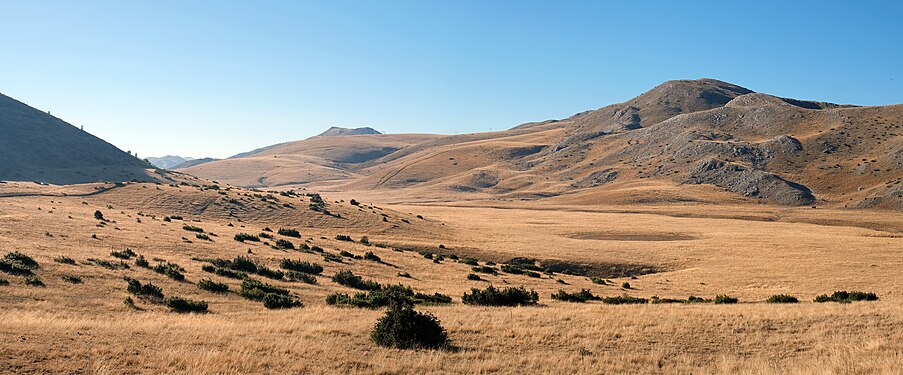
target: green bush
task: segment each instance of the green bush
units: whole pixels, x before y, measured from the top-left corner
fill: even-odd
[[[463,258],[459,260],[460,263],[472,266],[477,266],[479,265],[477,260],[473,258]]]
[[[473,273],[474,272],[483,273],[495,275],[497,274],[497,269],[493,267],[487,266],[477,266],[472,268]]]
[[[119,263],[112,263],[108,261],[100,259],[92,258],[87,258],[86,261],[88,263],[93,264],[109,269],[113,270],[120,269],[129,269],[130,267],[128,264],[120,260]]]
[[[621,287],[624,289],[630,289],[632,288],[630,283],[628,282],[624,282]]]
[[[364,259],[377,262],[381,262],[382,261],[380,257],[376,255],[371,251],[367,251],[364,255]]]
[[[782,294],[774,295],[769,297],[766,301],[768,303],[797,303],[800,301],[795,297],[790,295]]]
[[[466,276],[467,280],[478,281],[484,280],[478,275],[473,273],[471,273]]]
[[[333,277],[332,281],[342,285],[361,290],[377,290],[381,288],[381,285],[371,280],[365,280],[361,277],[348,270],[338,271]]]
[[[322,273],[323,267],[317,263],[313,263],[299,260],[283,259],[280,264],[280,267],[284,269],[316,275]]]
[[[167,262],[162,262],[151,268],[156,272],[164,275],[174,280],[179,281],[183,281],[186,277],[181,273],[185,271],[182,267],[175,263]]]
[[[229,291],[229,286],[224,283],[219,283],[214,281],[210,279],[205,279],[198,281],[197,285],[201,289],[214,293],[225,293]]]
[[[30,275],[26,276],[24,281],[26,285],[38,287],[43,287],[46,285],[35,275]]]
[[[290,270],[286,272],[287,278],[292,281],[300,281],[305,283],[314,285],[317,284],[317,280],[315,276],[305,273]]]
[[[208,310],[208,304],[204,301],[200,301],[177,297],[170,297],[165,299],[165,304],[173,311],[181,313],[206,313]]]
[[[875,293],[855,291],[847,292],[849,291],[836,291],[830,296],[825,294],[817,296],[814,301],[819,303],[828,302],[848,303],[858,301],[877,301],[879,298]]]
[[[263,303],[266,308],[271,309],[278,309],[287,308],[302,307],[303,305],[300,301],[290,296],[286,295],[276,294],[271,293],[265,295],[263,299]]]
[[[594,295],[587,289],[583,289],[579,292],[572,293],[568,293],[560,289],[559,289],[557,293],[551,295],[552,299],[568,302],[577,302],[581,303],[586,302],[592,300],[602,300],[602,298]]]
[[[32,258],[24,254],[15,251],[6,254],[3,258],[0,258],[0,271],[15,275],[33,275],[33,270],[40,267],[38,263]]]
[[[277,270],[273,270],[266,267],[260,266],[257,273],[258,275],[272,279],[279,280],[284,278],[284,272]]]
[[[288,290],[275,286],[252,279],[246,279],[242,282],[239,294],[246,298],[254,300],[262,300],[268,294],[275,294],[287,296],[291,294]]]
[[[79,277],[74,275],[64,274],[62,276],[61,274],[61,279],[67,282],[74,284],[81,284],[83,280]]]
[[[112,251],[110,254],[111,256],[122,259],[129,259],[137,255],[135,252],[128,248],[124,249],[126,250],[118,251]]]
[[[446,331],[441,325],[439,320],[432,315],[415,311],[410,304],[394,304],[388,309],[384,317],[378,320],[371,334],[371,340],[379,346],[402,349],[425,348],[438,348],[448,345],[448,339]]]
[[[325,261],[329,262],[333,262],[342,263],[343,261],[343,257],[336,254],[335,254],[323,252],[322,255]]]
[[[510,264],[504,264],[500,266],[501,271],[511,274],[518,274],[525,275],[529,277],[538,278],[542,276],[538,273],[530,270],[525,269],[518,265]]]
[[[233,270],[245,272],[250,273],[258,273],[258,267],[256,263],[251,259],[247,257],[242,256],[238,256],[231,261],[223,261],[221,267],[225,267]]]
[[[353,242],[353,240],[350,236],[346,235],[337,235],[335,238],[336,240],[343,241]]]
[[[405,272],[397,272],[397,276],[399,277],[410,278],[414,278],[409,274],[411,273]]]
[[[280,249],[290,249],[288,250],[295,249],[295,248],[294,244],[290,241],[283,239],[279,239],[275,241],[275,246]]]
[[[76,261],[73,259],[69,257],[65,256],[59,256],[54,258],[54,261],[58,263],[64,264],[75,265]]]
[[[212,241],[212,240],[207,234],[197,233],[195,236],[197,239],[207,241]]]
[[[94,214],[94,217],[96,220],[105,221],[105,220],[104,216],[102,212],[98,210],[96,210]]]
[[[270,239],[274,238],[273,236],[265,232],[262,232],[257,235],[261,238]]]
[[[470,293],[465,293],[462,298],[463,303],[471,305],[496,306],[509,306],[530,305],[535,304],[538,300],[538,294],[532,290],[528,291],[522,287],[516,288],[507,288],[503,290],[497,289],[491,285],[483,290],[472,288]]]
[[[714,301],[715,304],[733,304],[738,303],[738,299],[734,297],[732,297],[725,295],[717,295]]]
[[[688,303],[706,303],[713,302],[711,299],[707,299],[700,297],[693,296],[689,296],[687,300]]]
[[[253,242],[259,242],[260,238],[257,236],[246,233],[239,233],[234,236],[234,240],[240,242],[250,241]]]
[[[8,280],[4,278],[0,278],[0,286],[7,286],[9,285],[9,281]]]
[[[196,226],[190,225],[184,225],[183,228],[184,230],[194,232],[200,233],[204,233],[204,229],[201,228]]]
[[[278,230],[278,234],[283,236],[296,238],[300,238],[301,234],[295,229],[281,228]]]
[[[150,283],[145,284],[141,284],[139,280],[127,278],[128,285],[127,290],[130,293],[143,298],[158,302],[163,301],[164,296],[161,288]]]
[[[645,298],[633,297],[626,294],[622,296],[606,297],[602,299],[602,302],[606,304],[645,304],[649,301]]]
[[[135,262],[136,266],[142,267],[144,268],[148,268],[150,267],[149,262],[145,259],[143,255],[139,255],[135,258]]]

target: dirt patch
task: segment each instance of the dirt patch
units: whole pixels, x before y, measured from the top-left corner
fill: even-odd
[[[564,237],[581,240],[597,240],[620,241],[675,241],[694,240],[698,238],[691,235],[679,233],[665,233],[643,232],[577,232],[573,233],[565,234]]]

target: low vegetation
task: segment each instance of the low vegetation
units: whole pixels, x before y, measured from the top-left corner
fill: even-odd
[[[38,263],[32,258],[26,255],[16,251],[5,254],[4,258],[0,258],[0,272],[3,272],[15,275],[23,275],[25,276],[32,275],[34,270],[40,267]]]
[[[214,293],[226,293],[230,290],[228,284],[216,282],[210,279],[201,279],[197,284],[200,289]]]
[[[371,280],[365,280],[361,277],[348,270],[338,271],[333,277],[332,280],[336,283],[356,289],[365,290],[377,290],[381,288],[380,284]]]
[[[169,297],[165,299],[165,304],[171,311],[182,313],[206,313],[208,310],[208,305],[206,301],[193,300],[180,297]]]
[[[779,294],[777,295],[773,295],[769,297],[766,301],[768,303],[797,303],[800,301],[795,296],[784,294]]]
[[[412,305],[404,303],[398,303],[390,306],[385,315],[378,320],[371,334],[371,340],[378,346],[401,349],[426,349],[443,347],[448,345],[448,335],[438,319],[430,314],[415,311]]]
[[[582,289],[581,291],[572,293],[568,293],[560,289],[559,289],[557,293],[551,295],[552,299],[561,301],[570,302],[577,302],[581,303],[593,300],[602,300],[602,298],[592,294],[588,289]]]
[[[511,287],[503,289],[498,289],[491,285],[482,290],[472,287],[471,292],[463,294],[462,303],[470,305],[495,306],[519,306],[536,304],[538,300],[538,294],[532,290],[529,291],[522,287],[515,288]]]
[[[612,304],[616,305],[625,304],[645,304],[649,302],[649,300],[645,298],[636,297],[630,296],[625,294],[621,296],[614,296],[602,298],[602,302],[606,304]]]
[[[299,272],[315,275],[319,275],[323,271],[323,267],[317,263],[313,263],[305,261],[288,259],[283,259],[280,264],[280,267],[284,269]]]
[[[296,238],[300,238],[301,236],[300,232],[295,229],[281,228],[280,228],[277,233],[283,236]]]
[[[303,303],[291,296],[288,290],[252,279],[247,279],[242,282],[239,294],[246,298],[257,301],[262,301],[265,307],[271,309],[300,307]]]
[[[814,301],[820,303],[828,302],[849,303],[859,301],[876,301],[879,299],[877,294],[871,292],[849,291],[835,291],[831,296],[825,294],[817,296]]]
[[[260,240],[261,239],[257,236],[246,233],[239,233],[234,236],[234,240],[240,242],[250,241],[251,242],[259,242]]]

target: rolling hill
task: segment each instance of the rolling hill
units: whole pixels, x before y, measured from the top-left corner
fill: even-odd
[[[57,184],[83,183],[101,181],[155,180],[147,170],[152,167],[141,160],[90,134],[45,112],[38,110],[5,95],[0,94],[0,173],[0,180],[33,181]]]
[[[785,205],[828,205],[839,207],[903,209],[903,105],[864,107],[775,97],[715,79],[668,81],[628,101],[577,114],[565,119],[523,124],[506,131],[449,136],[422,136],[406,139],[406,144],[360,146],[364,138],[340,137],[325,143],[322,136],[272,149],[225,164],[184,170],[199,176],[245,186],[301,185],[322,191],[373,192],[392,190],[396,194],[430,200],[543,198],[575,204],[671,203],[701,202],[718,203],[763,203]],[[364,157],[350,159],[335,156],[365,146]]]

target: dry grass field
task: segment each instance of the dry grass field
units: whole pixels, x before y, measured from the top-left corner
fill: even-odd
[[[362,195],[354,206],[346,196],[324,194],[326,214],[309,208],[313,198],[240,189],[150,184],[43,186],[26,183],[0,183],[0,256],[15,250],[31,257],[41,266],[33,271],[45,286],[27,286],[23,276],[0,273],[9,284],[0,288],[0,372],[13,373],[552,373],[897,374],[903,359],[903,216],[889,211],[809,209],[756,205],[687,204],[584,207],[553,200],[545,203],[497,200],[429,203]],[[452,347],[440,350],[395,350],[374,346],[368,334],[384,310],[327,306],[327,294],[356,292],[330,279],[343,269],[384,284],[402,283],[424,293],[445,293],[453,298],[451,305],[417,305],[437,317],[448,332]],[[243,256],[276,271],[284,258],[316,262],[324,267],[315,284],[251,277],[289,290],[305,306],[272,310],[239,295],[241,281],[202,271],[207,259]],[[739,298],[740,304],[686,303],[629,305],[561,302],[549,297],[560,289],[571,292],[586,288],[600,296],[681,298],[724,294]],[[526,307],[480,307],[462,304],[462,293],[491,284],[499,287],[522,286],[539,292],[539,305]],[[467,280],[472,268],[451,256],[501,264],[516,258],[530,258],[540,265],[578,267],[585,275],[570,275],[559,272],[532,277],[504,272],[480,275],[483,281]],[[133,295],[134,307],[125,304],[127,277],[161,286],[164,294],[208,302],[207,314],[182,314]],[[184,269],[181,282],[110,254],[128,247],[152,265],[171,262]],[[812,303],[815,296],[839,290],[877,292],[879,302]],[[275,238],[241,242],[232,239],[238,233],[259,234],[266,228],[295,228],[301,238],[270,234]],[[273,248],[276,239],[318,246],[342,261],[327,261],[321,252]],[[195,283],[207,278],[230,285],[230,293],[218,294],[200,289]],[[775,293],[799,296],[799,304],[768,304],[763,301]],[[339,256],[341,250],[357,256],[372,251],[381,261]],[[200,227],[211,240],[202,240],[184,227]],[[425,252],[446,255],[440,262],[425,258]],[[610,280],[604,286],[589,280],[593,276]],[[72,258],[74,265],[54,261],[61,256]],[[63,275],[80,277],[81,283],[65,281]],[[349,235],[354,241],[337,240],[336,235]],[[103,213],[103,225],[93,214]],[[370,246],[359,241],[367,235]]]

